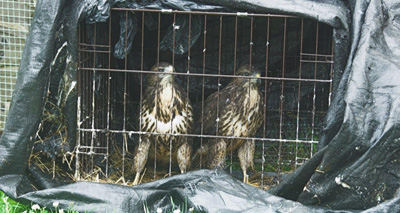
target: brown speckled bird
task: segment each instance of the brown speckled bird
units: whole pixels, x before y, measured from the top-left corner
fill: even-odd
[[[192,107],[186,93],[175,81],[175,76],[167,73],[174,73],[173,65],[163,62],[157,66],[155,65],[151,70],[159,73],[149,75],[147,80],[143,86],[145,87],[143,102],[140,112],[141,126],[141,131],[157,133],[182,134],[191,133],[193,119]],[[133,166],[136,173],[135,179],[133,185],[138,185],[140,174],[143,170],[149,156],[150,147],[154,150],[154,145],[156,142],[156,157],[158,162],[167,163],[171,160],[177,159],[181,173],[186,172],[190,168],[191,138],[180,136],[170,136],[162,134],[159,135],[145,134],[141,136],[139,144],[135,149]],[[154,155],[154,151],[150,153]]]
[[[241,76],[249,76],[254,78],[236,78],[221,90],[214,93],[206,99],[204,111],[204,135],[215,135],[218,130],[218,135],[223,136],[248,137],[253,137],[262,124],[263,120],[263,101],[262,94],[259,88],[260,82],[260,74],[253,67],[251,70],[249,65],[245,65],[240,67],[236,75]],[[224,168],[226,153],[238,150],[238,155],[243,173],[244,177],[243,182],[248,183],[247,167],[255,168],[253,163],[255,148],[255,142],[251,140],[235,139],[216,139],[210,138],[205,141],[202,153],[206,150],[208,151],[206,160],[208,160],[207,165],[210,168]],[[217,105],[219,105],[219,115],[217,115]]]

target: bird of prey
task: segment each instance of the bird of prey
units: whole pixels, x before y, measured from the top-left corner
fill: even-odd
[[[263,101],[262,94],[259,88],[260,82],[260,75],[258,71],[248,65],[242,65],[239,69],[236,75],[241,76],[249,76],[247,77],[238,77],[233,79],[225,88],[210,95],[205,102],[204,113],[203,134],[208,135],[230,136],[239,137],[252,137],[261,126],[264,118],[263,113]],[[205,159],[209,168],[224,168],[226,153],[238,150],[238,155],[243,173],[244,177],[243,182],[248,183],[247,167],[255,168],[253,163],[255,148],[255,142],[250,140],[239,139],[207,138],[201,152],[208,151],[208,155]]]
[[[134,163],[133,167],[136,172],[135,179],[133,185],[138,185],[140,174],[144,168],[149,156],[150,147],[156,148],[156,152],[155,156],[157,160],[162,163],[168,163],[172,158],[177,160],[181,173],[185,172],[190,168],[191,141],[189,137],[165,135],[166,134],[186,134],[191,132],[193,121],[193,110],[185,91],[175,81],[175,75],[169,74],[174,72],[173,66],[167,63],[163,62],[158,65],[154,65],[151,70],[157,73],[149,75],[144,86],[144,95],[140,112],[141,132],[161,133],[159,134],[144,134],[140,136],[139,144],[136,148],[134,154]],[[154,150],[150,154],[154,154]]]

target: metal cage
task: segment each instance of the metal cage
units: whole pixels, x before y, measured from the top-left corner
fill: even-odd
[[[0,136],[3,131],[11,100],[12,94],[16,80],[21,57],[29,27],[32,19],[35,7],[36,1],[32,0],[2,0],[0,3]]]
[[[161,133],[141,132],[138,116],[143,97],[144,78],[151,73],[150,67],[163,61],[170,62],[176,69],[175,75],[181,85],[186,91],[198,115],[198,119],[203,119],[204,102],[208,95],[223,88],[231,79],[236,78],[235,73],[241,64],[248,63],[262,68],[261,85],[264,101],[264,121],[256,136],[244,139],[256,141],[254,182],[264,189],[267,179],[275,175],[274,182],[279,181],[282,173],[291,171],[312,157],[315,152],[322,124],[330,103],[332,89],[333,67],[333,49],[332,28],[316,21],[288,15],[241,13],[207,12],[113,8],[108,22],[92,24],[80,23],[79,34],[78,121],[78,139],[76,149],[76,166],[75,179],[80,180],[100,180],[127,183],[132,179],[132,151],[140,135]],[[150,162],[144,180],[153,180],[175,173],[172,163],[165,167],[161,167],[155,162]],[[238,165],[236,153],[227,153],[227,171],[235,175]],[[196,143],[202,144],[205,138],[229,136],[208,135],[192,133],[181,135],[194,138]],[[198,169],[205,166],[200,165],[191,169]]]

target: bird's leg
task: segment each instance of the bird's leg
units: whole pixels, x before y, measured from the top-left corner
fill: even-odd
[[[211,146],[210,153],[209,168],[212,169],[216,168],[221,169],[223,169],[224,168],[226,153],[227,144],[226,143],[222,138],[220,141],[212,141],[213,144]]]
[[[249,184],[248,183],[248,177],[246,169],[244,170],[243,171],[243,183]]]
[[[248,159],[248,154],[247,147],[244,143],[243,145],[239,147],[238,154],[242,171],[243,173],[243,181],[244,183],[248,183],[247,167],[249,166],[247,165]],[[245,143],[247,143],[246,141]]]
[[[191,157],[190,159],[191,151],[192,147],[186,142],[185,143],[181,145],[178,149],[177,154],[177,159],[178,163],[181,173],[185,173],[190,167]]]
[[[148,136],[141,136],[144,138],[141,143],[139,143],[135,152],[134,161],[134,165],[133,165],[135,172],[136,170],[136,175],[134,180],[133,185],[137,185],[139,184],[140,174],[144,168],[148,158],[148,154],[150,145],[151,144],[149,139]]]
[[[240,162],[241,167],[243,172],[243,182],[248,184],[249,182],[247,172],[247,168],[249,168],[249,167],[254,169],[254,161],[255,144],[254,140],[250,141],[246,141],[244,144],[240,146],[238,151],[238,155]]]

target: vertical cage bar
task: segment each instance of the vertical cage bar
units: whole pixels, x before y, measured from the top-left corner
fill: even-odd
[[[89,94],[85,98],[85,103],[83,107],[85,107],[87,111],[85,114],[86,114],[86,119],[83,120],[87,120],[87,125],[86,123],[85,128],[91,129],[92,127],[92,108],[92,84],[93,83],[91,77],[94,74],[90,71],[87,72],[85,72],[85,76],[84,78],[86,82],[87,88],[84,88],[87,94]],[[91,155],[82,155],[82,165],[86,167],[84,171],[82,171],[82,176],[86,176],[86,173],[90,172],[90,165],[88,159]],[[82,141],[84,146],[90,146],[90,145],[92,138],[92,132],[84,133],[85,137],[83,141]],[[91,56],[95,53],[87,53],[88,60],[87,65],[88,67],[93,66],[93,56]],[[84,148],[84,153],[86,154],[88,153],[87,149],[85,150]],[[94,25],[90,25],[92,30]]]
[[[145,27],[145,14],[146,13],[142,12],[142,19],[141,28],[142,26],[141,30],[142,34],[141,35],[141,51],[140,49],[141,53],[141,68],[140,68],[142,72],[144,69],[144,41],[145,37],[144,35],[145,29],[144,25]],[[146,171],[146,169],[144,169],[143,176]],[[156,164],[154,166],[156,169]],[[141,178],[140,181],[141,183]],[[141,86],[142,88],[142,85]]]
[[[218,55],[218,75],[222,74],[221,73],[221,61],[222,43],[222,16],[221,14],[219,21],[219,38]],[[218,90],[217,103],[217,112],[216,129],[216,134],[218,137],[219,133],[219,123],[220,119],[219,110],[220,90],[220,77],[217,77],[217,86]]]
[[[249,68],[251,73],[252,65],[252,55],[253,39],[253,21],[254,17],[253,16],[249,19],[251,19],[250,28],[250,39],[249,50],[250,48],[249,55],[249,63],[250,67]]]
[[[204,18],[204,30],[203,35],[204,33],[203,44],[203,69],[202,88],[202,101],[201,120],[201,135],[205,134],[204,133],[204,110],[205,94],[204,96],[205,88],[205,78],[204,76],[205,72],[206,54],[206,50],[207,24],[207,16],[205,13]],[[200,170],[202,167],[202,152],[200,155]],[[200,146],[201,144],[201,149],[203,149],[203,137],[201,137]]]
[[[188,56],[187,61],[188,59],[187,70],[188,75],[190,73],[190,69],[191,53],[191,22],[192,16],[193,15],[189,14],[189,20],[188,37]],[[189,76],[187,78],[187,97],[189,101],[189,88],[190,90],[189,83],[190,83]]]
[[[90,92],[91,87],[89,86],[91,85],[89,80],[90,78],[90,72],[84,72],[84,77],[85,85],[87,85],[88,86],[84,88],[84,92],[86,92],[86,98],[83,94],[84,104],[82,107],[86,107],[88,108],[84,110],[87,110],[86,117],[89,116],[90,116],[90,103],[91,97],[90,97],[92,94]],[[87,164],[83,165],[86,173],[88,172],[88,165],[87,161],[88,155],[84,155],[86,156],[82,156],[82,165],[84,161]],[[87,145],[87,141],[89,141],[90,140],[89,133],[84,133],[83,144],[86,145]],[[90,128],[90,124],[89,119],[88,119],[84,117],[84,120],[87,120],[87,123],[85,124],[84,125],[85,128]],[[88,51],[87,56],[88,59],[86,65],[88,68],[90,65],[90,54]],[[83,174],[83,169],[82,172]]]
[[[157,67],[159,66],[160,54],[160,37],[161,19],[161,14],[162,13],[158,12],[158,20],[157,39]],[[157,142],[158,141],[154,140],[154,170],[153,179],[156,180],[157,166]],[[157,92],[159,87],[159,83],[157,80],[156,86],[156,90]],[[158,100],[158,94],[156,91],[155,96],[155,100]],[[155,103],[155,109],[157,113],[157,109],[158,103]],[[155,128],[157,131],[158,122],[155,122],[156,127]]]
[[[124,85],[123,104],[123,143],[122,152],[123,150],[122,157],[122,169],[121,167],[122,173],[122,178],[124,185],[125,183],[125,162],[127,143],[126,125],[127,105],[127,74],[128,73],[124,72],[124,82],[123,87]],[[128,11],[126,11],[125,14],[125,42],[124,46],[125,50],[124,67],[125,71],[126,70],[128,69],[127,62],[128,52],[127,54],[128,47],[127,49],[128,33]]]
[[[191,26],[192,14],[189,14],[189,20],[188,37],[188,47],[187,70],[188,75],[190,72],[191,53]],[[190,88],[190,76],[187,76],[187,86],[186,90],[187,100],[188,103],[190,102],[189,92]],[[188,108],[189,104],[188,104],[186,104],[186,112],[188,112]],[[185,137],[185,141],[188,142],[188,137]],[[194,129],[194,125],[192,123],[192,129]],[[190,133],[189,131],[188,133]]]
[[[329,107],[331,103],[331,99],[333,86],[334,68],[334,64],[333,62],[330,66],[330,80],[329,78],[330,82],[329,92],[328,101],[328,107]],[[334,62],[333,58],[334,54],[334,39],[332,37],[331,51],[332,59]]]
[[[92,98],[91,102],[92,110],[91,114],[92,118],[91,129],[92,127],[92,134],[90,148],[89,154],[90,158],[91,168],[90,172],[93,172],[94,170],[94,150],[93,152],[94,145],[94,141],[95,137],[97,140],[96,133],[94,130],[95,128],[95,98],[96,78],[96,69],[93,69],[92,80]],[[96,66],[96,54],[97,34],[97,23],[95,23],[94,26],[94,36],[93,55],[93,62],[92,67],[95,68]]]
[[[143,98],[143,73],[140,73],[140,90],[139,107],[140,112],[139,115],[139,127],[140,133],[142,133],[142,119],[143,121],[142,112]],[[139,144],[137,146],[141,147],[140,146],[142,142],[142,138],[143,134],[140,134],[139,135]],[[139,163],[138,168],[140,168],[140,164]],[[159,46],[159,42],[158,45]],[[159,51],[159,47],[158,48]]]
[[[162,13],[158,12],[158,19],[157,34],[157,66],[159,66],[160,58],[160,31],[161,25],[160,27],[161,21],[161,14]]]
[[[279,140],[278,161],[278,176],[277,174],[278,180],[278,185],[279,183],[281,178],[281,174],[282,154],[282,141],[283,137],[282,136],[283,120],[284,100],[284,81],[281,81],[281,87],[280,106],[280,116],[279,135]],[[282,63],[282,78],[286,77],[285,76],[285,67],[286,47],[286,37],[287,19],[285,16],[284,21],[284,25],[283,40],[283,44]]]
[[[176,13],[173,13],[173,34],[172,55],[172,65],[174,68],[175,58],[175,45],[176,33],[176,29],[178,29],[176,26]],[[168,175],[171,176],[172,168],[172,148],[173,150],[172,141],[173,137],[171,136],[170,135],[169,142],[170,140],[169,147],[169,168]],[[171,129],[170,127],[171,132],[169,133],[173,133],[173,122],[171,122]],[[172,95],[171,97],[171,101],[172,105],[171,108],[173,108],[173,101],[174,97]]]
[[[172,49],[172,65],[174,68],[175,63],[174,65],[175,61],[175,45],[176,33],[176,29],[178,29],[178,27],[176,25],[176,13],[173,13],[173,29],[172,27],[173,33]]]
[[[125,36],[124,34],[125,40],[124,46],[125,52],[124,65],[124,69],[126,70],[128,69],[127,62],[127,47],[128,31],[128,11],[125,11]]]
[[[249,19],[251,19],[250,26],[250,33],[249,52],[249,68],[250,74],[252,71],[252,55],[253,37],[253,24],[254,18],[253,16]],[[245,145],[246,147],[245,159],[245,163],[244,167],[247,167],[248,162],[250,162],[249,160],[253,161],[255,159],[248,159],[250,158],[249,154],[250,144],[255,143],[254,139],[252,140],[247,139],[245,142],[247,144],[243,144],[242,146]],[[251,78],[248,78],[248,97],[250,100],[251,87]],[[243,178],[248,182],[247,168],[244,169],[246,169],[246,173],[247,174],[243,173],[244,177]],[[247,136],[253,137],[253,135],[249,135]],[[250,101],[248,102],[250,106]]]
[[[267,100],[268,85],[267,80],[265,80],[264,85],[264,90],[265,88],[264,95],[264,105],[263,107],[264,111],[263,117],[264,115],[263,130],[263,138],[266,138],[266,134],[267,128],[266,129],[267,111],[267,106],[268,98]],[[265,69],[265,77],[268,77],[268,68],[269,62],[268,64],[269,58],[269,46],[270,26],[270,17],[267,17],[267,29],[266,48],[266,53],[265,64],[266,62]],[[261,189],[265,188],[264,187],[264,182],[265,162],[265,142],[263,139],[262,144],[262,164],[261,183]]]
[[[144,67],[144,36],[145,26],[144,28],[145,22],[145,15],[143,11],[142,13],[142,30],[141,28],[142,33],[141,42],[142,40],[141,45],[141,71],[143,71]]]
[[[76,144],[75,166],[75,170],[74,179],[79,182],[80,178],[80,150],[82,133],[80,129],[83,122],[81,120],[81,112],[82,114],[81,107],[82,91],[81,80],[82,70],[78,69],[77,92],[78,93],[77,100],[77,124],[78,134]],[[80,24],[78,28],[78,42],[79,44],[78,49],[82,47],[80,47],[82,41],[81,40],[82,33],[81,31],[82,25]],[[78,68],[81,68],[81,60],[82,54],[81,56],[81,51],[78,51]]]
[[[316,103],[316,82],[314,81],[313,86],[313,99],[312,118],[312,128],[311,141],[314,141],[315,120]],[[319,22],[317,22],[316,29],[316,39],[315,54],[314,71],[314,79],[315,81],[317,78],[318,54],[319,35]],[[313,155],[313,144],[310,144],[310,159]]]
[[[189,20],[188,37],[188,55],[187,62],[188,60],[187,65],[187,72],[188,74],[190,73],[190,69],[191,53],[191,22],[192,16],[193,15],[189,14]],[[187,76],[187,97],[189,101],[189,88],[190,90],[189,83],[190,83],[189,76]]]
[[[295,160],[295,168],[297,168],[298,162],[298,151],[299,141],[298,143],[299,138],[299,134],[300,118],[300,110],[301,86],[301,81],[299,81],[298,84],[298,100],[297,107],[296,126],[296,141]],[[299,64],[299,79],[303,78],[302,77],[302,61],[303,47],[304,29],[304,20],[302,17],[301,22],[301,31],[300,46],[300,50],[299,57],[300,55]]]
[[[110,131],[109,133],[110,127],[110,105],[111,99],[110,101],[111,87],[111,73],[109,72],[107,72],[107,118],[107,123],[106,130],[107,128],[106,137],[106,144],[107,142],[106,155],[106,180],[108,180],[108,173],[109,161],[109,157],[110,135]],[[109,39],[108,46],[108,52],[109,50],[108,57],[108,69],[111,69],[111,33],[112,31],[111,26],[112,18],[112,14],[111,14],[108,21],[109,21],[109,25],[108,26],[109,30],[108,39]]]
[[[237,57],[237,42],[238,32],[237,34],[238,30],[238,16],[236,16],[235,19],[235,33],[234,48],[234,67],[233,69],[234,73],[232,74],[236,75]]]
[[[233,74],[236,75],[236,70],[237,50],[237,42],[238,20],[238,16],[236,16],[235,19],[235,32],[234,49],[234,63]],[[230,174],[232,174],[233,170],[233,143],[230,143]]]
[[[245,32],[243,31],[245,30],[240,30],[239,33],[240,31],[239,39],[240,37],[239,41],[240,39],[239,43],[242,44],[243,44],[243,41],[245,36],[243,36]],[[242,58],[243,57],[238,57],[237,60],[239,65],[241,65],[243,63]],[[240,21],[239,26],[243,26],[243,18],[242,18],[238,20]],[[241,51],[243,47],[241,45],[239,48],[239,52]]]

